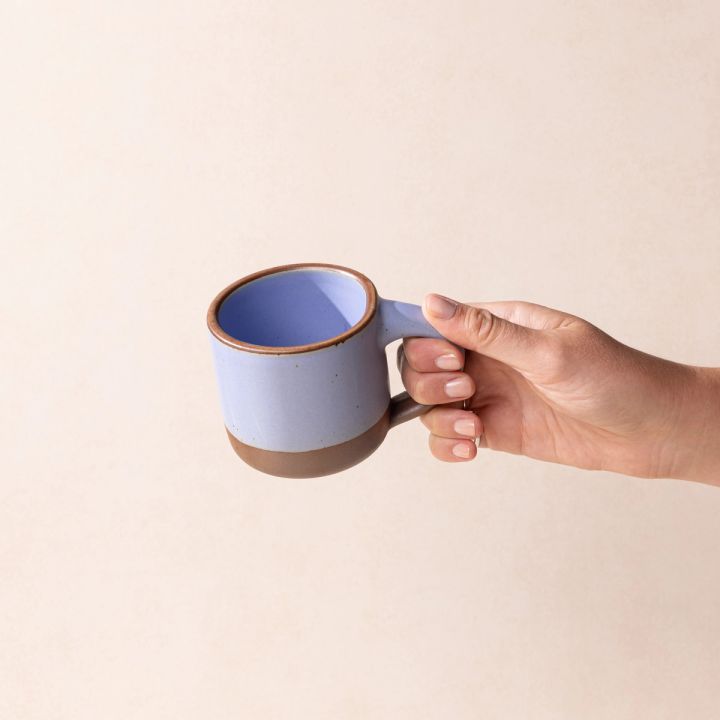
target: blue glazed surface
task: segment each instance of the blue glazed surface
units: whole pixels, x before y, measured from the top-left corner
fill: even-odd
[[[318,449],[348,440],[363,432],[380,419],[389,403],[388,375],[384,353],[378,348],[372,323],[343,343],[312,352],[284,355],[268,355],[246,352],[230,347],[212,338],[216,369],[219,381],[225,425],[236,438],[249,445],[263,449],[292,452]]]
[[[218,312],[218,321],[223,330],[237,339],[252,344],[276,347],[304,345],[322,341],[340,335],[358,322],[365,312],[366,300],[364,288],[353,276],[337,272],[307,269],[286,271],[262,277],[237,289],[224,300]]]
[[[225,425],[236,438],[248,445],[267,450],[295,452],[319,449],[352,439],[372,427],[386,411],[390,398],[385,346],[394,339],[406,336],[440,336],[425,320],[418,306],[378,298],[378,309],[368,324],[343,342],[320,349],[291,354],[263,354],[231,347],[210,334]],[[272,346],[301,344],[328,339],[348,329],[363,316],[367,304],[363,287],[351,277],[318,270],[304,270],[270,276],[262,281],[264,286],[243,296],[237,291],[221,306],[218,316],[224,330],[243,341]],[[268,282],[284,277],[283,282]]]

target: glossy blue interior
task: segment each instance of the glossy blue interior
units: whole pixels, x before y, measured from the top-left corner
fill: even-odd
[[[363,285],[351,275],[339,271],[316,269],[303,269],[286,271],[262,277],[235,290],[221,303],[218,313],[218,322],[224,331],[238,340],[252,344],[276,347],[304,345],[330,339],[349,329],[361,319],[366,309],[367,298]]]

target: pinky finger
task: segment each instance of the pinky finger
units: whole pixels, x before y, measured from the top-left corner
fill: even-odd
[[[430,434],[429,439],[429,447],[431,452],[434,457],[442,461],[449,462],[462,462],[473,459],[477,453],[477,449],[475,443],[471,440],[453,439]]]

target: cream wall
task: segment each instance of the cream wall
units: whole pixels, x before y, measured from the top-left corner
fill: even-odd
[[[720,713],[720,490],[699,485],[583,472],[486,451],[472,464],[449,467],[430,458],[419,422],[398,429],[369,461],[338,477],[293,482],[257,475],[237,461],[224,437],[204,323],[204,311],[215,292],[238,276],[274,264],[307,260],[343,263],[369,274],[385,297],[418,302],[431,290],[470,300],[527,299],[581,314],[631,345],[685,362],[720,365],[720,4],[712,1],[514,2],[145,2],[6,3],[0,11],[2,110],[2,435],[0,494],[0,717],[16,720],[153,719],[549,719],[717,718]]]

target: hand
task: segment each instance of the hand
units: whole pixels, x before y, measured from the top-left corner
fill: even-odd
[[[672,477],[720,484],[720,370],[674,363],[625,346],[583,319],[538,305],[522,302],[461,304],[438,295],[428,295],[423,310],[427,319],[446,339],[466,349],[465,358],[456,346],[442,340],[407,338],[397,353],[402,379],[410,395],[419,403],[439,405],[421,418],[430,433],[430,450],[439,460],[454,461],[473,459],[477,453],[474,437],[480,446],[588,469],[599,469],[646,477]]]

